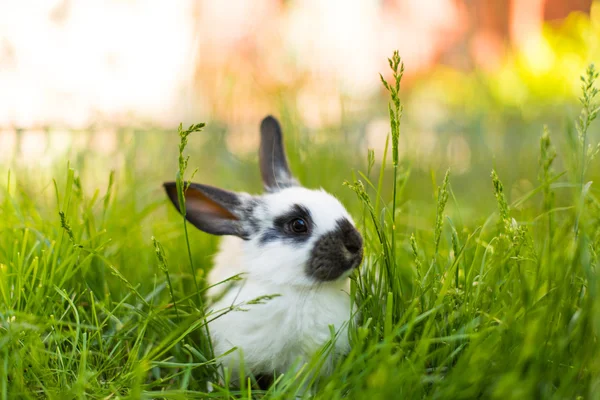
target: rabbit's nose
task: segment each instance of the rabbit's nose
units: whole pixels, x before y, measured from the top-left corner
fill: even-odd
[[[351,254],[356,255],[362,251],[362,238],[360,234],[357,230],[353,228],[353,229],[346,231],[343,239],[343,243],[345,247]]]

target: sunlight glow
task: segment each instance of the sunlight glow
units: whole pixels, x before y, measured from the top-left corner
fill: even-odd
[[[108,1],[90,0],[84,2],[26,0],[18,2],[3,2],[0,6],[0,83],[0,126],[35,128],[46,126],[81,128],[100,122],[123,126],[142,121],[167,127],[197,117],[229,119],[239,122],[257,118],[270,104],[268,91],[280,84],[293,89],[296,83],[301,85],[300,101],[312,126],[340,122],[339,96],[364,99],[379,92],[378,73],[386,70],[385,60],[391,49],[398,47],[406,63],[409,75],[434,64],[439,50],[454,40],[464,27],[464,9],[452,0],[403,0],[380,4],[351,0],[280,2],[276,0],[230,1],[226,8],[223,3],[208,0],[168,2],[157,0]],[[319,111],[310,111],[310,104],[318,98]]]
[[[192,51],[192,21],[189,15],[190,1],[182,1],[174,8],[170,2],[156,1],[113,1],[89,0],[84,2],[36,1],[5,2],[0,8],[2,34],[5,38],[1,44],[8,59],[0,70],[0,126],[13,125],[30,127],[48,124],[82,127],[100,116],[115,120],[124,121],[133,114],[140,118],[150,118],[160,123],[175,123],[174,113],[177,97],[189,78],[190,69],[186,62]]]

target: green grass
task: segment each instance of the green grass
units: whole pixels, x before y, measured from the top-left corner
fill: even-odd
[[[352,212],[365,238],[366,255],[362,274],[354,276],[353,293],[361,311],[350,331],[353,348],[328,380],[318,383],[317,397],[325,399],[350,398],[452,398],[600,398],[600,284],[597,267],[600,244],[600,200],[596,183],[600,177],[594,155],[598,139],[592,123],[599,106],[594,87],[595,72],[590,69],[583,79],[581,118],[573,118],[569,107],[549,118],[549,129],[539,123],[505,122],[505,135],[513,147],[489,157],[475,155],[471,173],[457,177],[442,164],[425,171],[414,166],[414,159],[397,157],[402,109],[398,95],[401,64],[394,57],[391,62],[398,79],[387,86],[392,96],[389,153],[380,161],[362,145],[357,131],[316,146],[307,141],[292,113],[283,118],[292,168],[307,187],[321,186],[340,197]],[[215,238],[185,227],[181,217],[168,205],[160,183],[183,176],[188,164],[199,167],[194,179],[234,190],[260,191],[256,157],[233,157],[223,147],[225,132],[209,123],[203,133],[191,133],[186,149],[178,149],[183,133],[127,130],[120,135],[121,150],[107,161],[90,149],[70,154],[73,166],[57,165],[45,170],[15,161],[0,188],[0,398],[250,398],[291,398],[311,370],[282,376],[266,394],[245,383],[242,388],[220,388],[208,395],[205,382],[220,373],[207,340],[206,318],[202,308],[205,279],[216,244]],[[478,141],[492,143],[489,132],[464,129],[476,150]],[[532,183],[528,191],[511,191],[523,178]]]

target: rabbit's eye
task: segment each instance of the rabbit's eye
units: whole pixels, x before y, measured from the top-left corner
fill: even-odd
[[[291,230],[295,233],[305,233],[308,231],[308,227],[306,222],[304,219],[300,218],[294,218],[290,223]]]
[[[262,242],[273,241],[279,239],[290,240],[294,243],[302,243],[308,240],[315,225],[314,224],[309,211],[305,207],[295,204],[286,212],[278,216],[273,219],[273,227],[266,230],[262,236],[263,237]]]

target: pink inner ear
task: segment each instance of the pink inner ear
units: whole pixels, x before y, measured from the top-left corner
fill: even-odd
[[[226,209],[197,190],[189,189],[186,193],[185,197],[186,199],[186,207],[188,212],[211,215],[222,219],[239,220],[236,216]]]

